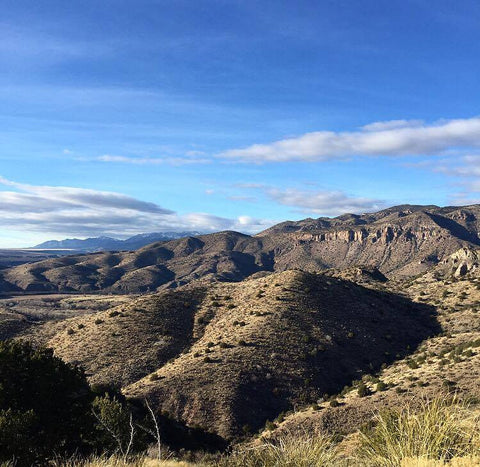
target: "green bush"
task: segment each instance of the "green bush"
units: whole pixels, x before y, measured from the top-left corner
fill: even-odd
[[[360,383],[357,388],[357,392],[360,398],[361,397],[365,397],[369,395],[371,393],[369,389],[364,383]]]
[[[377,391],[384,391],[388,389],[388,385],[382,381],[379,381],[376,387]]]
[[[101,445],[103,450],[110,452],[118,452],[124,455],[128,452],[128,448],[131,438],[131,413],[123,403],[115,396],[111,396],[107,393],[102,396],[95,398],[92,404],[92,412],[97,420],[96,431],[96,441]]]
[[[265,424],[265,429],[269,431],[272,431],[277,428],[277,426],[274,422],[267,420]]]
[[[15,457],[17,465],[30,465],[35,461],[43,461],[54,452],[58,454],[72,452],[87,447],[93,421],[90,409],[93,396],[87,382],[83,371],[53,356],[53,351],[49,349],[35,349],[28,343],[5,341],[0,344],[0,461],[6,462]]]

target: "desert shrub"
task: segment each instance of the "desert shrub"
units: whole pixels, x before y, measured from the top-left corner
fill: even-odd
[[[454,391],[456,386],[456,382],[454,381],[448,380],[444,380],[442,383],[442,387],[446,389],[448,391]]]
[[[388,466],[400,466],[404,459],[411,458],[433,459],[443,461],[447,461],[457,456],[459,457],[478,454],[478,423],[468,414],[465,406],[445,399],[435,399],[431,401],[423,401],[418,411],[409,406],[400,411],[392,410],[383,412],[376,416],[374,427],[363,430],[361,434],[362,438],[361,454],[363,458],[368,459],[369,465]]]
[[[376,387],[377,391],[384,391],[388,389],[388,385],[384,382],[383,381],[379,381]]]
[[[418,363],[414,360],[408,360],[407,363],[408,367],[412,369],[418,369],[419,367]]]
[[[265,424],[265,429],[269,431],[272,431],[277,428],[277,426],[274,422],[267,420]]]
[[[96,425],[96,438],[98,443],[100,443],[104,451],[125,455],[128,454],[132,447],[131,445],[134,441],[133,417],[132,414],[125,404],[115,395],[110,395],[106,392],[103,396],[99,396],[95,398],[92,404],[92,411],[98,423]]]
[[[71,328],[69,328],[67,331],[67,335],[72,335],[76,332]]]
[[[90,411],[90,404],[93,397],[83,371],[56,358],[51,349],[34,349],[29,343],[5,341],[0,344],[0,461],[6,462],[15,457],[17,465],[30,465],[35,462],[44,461],[52,452],[65,453],[86,447],[92,423]]]
[[[365,397],[369,395],[371,393],[368,387],[367,387],[363,382],[359,384],[357,388],[357,392],[359,397]]]
[[[101,319],[97,318],[94,323],[97,325],[99,325],[103,323],[104,321]]]

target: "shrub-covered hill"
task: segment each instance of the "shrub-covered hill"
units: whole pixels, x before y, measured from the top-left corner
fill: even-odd
[[[438,331],[433,309],[398,296],[372,290],[336,278],[296,271],[287,271],[235,283],[221,283],[185,287],[147,296],[106,311],[30,328],[23,336],[52,347],[60,358],[83,365],[93,382],[114,382],[120,384],[128,396],[151,400],[156,408],[191,426],[197,425],[228,438],[250,429],[255,430],[284,410],[314,401],[323,394],[336,392],[366,371],[372,371],[414,350],[422,340]]]

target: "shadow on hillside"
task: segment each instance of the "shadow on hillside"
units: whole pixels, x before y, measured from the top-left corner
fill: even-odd
[[[435,222],[441,227],[449,231],[453,236],[461,239],[475,244],[480,246],[480,240],[479,236],[475,233],[470,231],[461,225],[454,221],[450,219],[431,213],[427,213],[431,219]]]
[[[279,372],[270,379],[259,378],[254,386],[247,377],[238,385],[234,411],[237,415],[235,422],[238,428],[247,425],[255,431],[264,425],[267,420],[273,420],[282,412],[295,408],[308,406],[326,395],[338,395],[345,386],[349,386],[366,374],[376,374],[383,368],[413,353],[424,340],[442,332],[435,307],[421,303],[415,303],[403,296],[387,292],[369,289],[353,283],[340,280],[312,279],[308,285],[312,290],[326,283],[334,282],[332,292],[310,293],[301,309],[293,301],[289,311],[288,322],[289,332],[298,336],[296,344],[298,352],[295,375]],[[278,340],[272,347],[285,348],[285,337],[280,335],[271,337]],[[285,352],[281,358],[288,358]],[[317,333],[321,328],[321,338]]]

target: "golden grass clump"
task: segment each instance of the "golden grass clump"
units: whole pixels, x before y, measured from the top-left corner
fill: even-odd
[[[76,460],[64,461],[52,464],[56,467],[134,467],[202,467],[202,464],[192,464],[188,462],[172,460],[164,460],[160,461],[141,456],[135,458],[131,458],[127,460],[125,458],[117,456],[106,457],[95,457],[85,460]]]
[[[296,436],[290,435],[273,442],[266,442],[260,446],[236,451],[229,456],[221,460],[217,465],[219,467],[320,467],[333,465],[337,457],[337,450],[335,444],[329,439],[325,437],[304,435],[305,436]]]
[[[480,457],[473,457],[469,456],[467,457],[457,458],[453,458],[450,462],[446,463],[443,461],[423,459],[406,459],[402,462],[401,467],[480,467]]]
[[[368,460],[370,466],[394,467],[433,466],[441,465],[455,458],[455,462],[461,462],[461,458],[469,457],[473,459],[480,454],[480,440],[478,419],[466,405],[458,402],[455,398],[449,400],[438,398],[429,401],[422,401],[420,411],[408,406],[400,410],[391,410],[383,412],[375,417],[375,426],[371,429],[362,431],[360,454],[361,458]],[[431,460],[439,461],[437,464],[427,463]],[[464,464],[449,463],[451,466]]]

